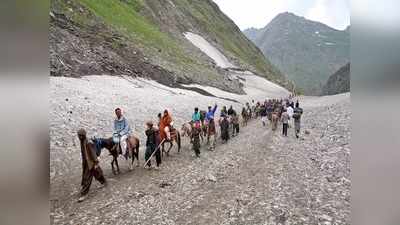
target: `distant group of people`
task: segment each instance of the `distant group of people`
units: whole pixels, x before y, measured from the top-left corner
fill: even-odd
[[[234,136],[238,135],[240,131],[239,122],[239,116],[235,110],[234,110],[232,104],[227,111],[226,106],[223,107],[220,114],[220,118],[221,138],[224,144],[225,143],[230,139],[230,129],[232,132],[232,136]]]
[[[263,126],[266,126],[268,121],[271,123],[271,128],[274,132],[277,128],[278,122],[282,122],[282,135],[287,136],[287,133],[289,125],[289,121],[293,119],[294,128],[295,132],[295,137],[299,138],[301,123],[301,117],[303,113],[303,109],[301,108],[298,99],[295,104],[292,94],[284,100],[282,99],[274,99],[266,100],[262,103],[258,102],[251,108],[247,103],[247,109],[243,108],[244,113],[249,112],[254,112],[253,116],[257,118],[260,115]]]
[[[189,136],[197,157],[200,155],[200,147],[199,136],[204,135],[207,139],[207,143],[210,144],[210,150],[215,149],[216,139],[216,122],[219,124],[222,143],[227,143],[231,136],[236,136],[240,133],[239,115],[231,105],[229,108],[223,106],[220,113],[220,119],[215,121],[215,114],[218,106],[216,103],[213,107],[209,106],[207,111],[201,111],[198,107],[194,108],[189,127],[185,127],[191,131]],[[242,125],[245,126],[250,119],[260,117],[263,126],[267,126],[268,120],[271,125],[272,130],[276,131],[278,122],[282,122],[282,134],[286,137],[290,119],[294,120],[295,135],[298,139],[300,132],[300,122],[303,111],[299,106],[299,102],[294,103],[292,94],[286,100],[276,99],[266,100],[262,103],[252,100],[251,103],[246,103],[241,112],[242,120]],[[146,165],[149,168],[159,169],[161,164],[161,156],[160,145],[165,141],[171,141],[171,131],[179,132],[173,126],[173,119],[168,109],[163,112],[158,114],[158,123],[156,127],[151,120],[145,123],[146,147],[145,155]],[[89,142],[86,138],[86,132],[82,129],[78,131],[78,137],[81,142],[81,151],[83,172],[81,185],[82,187],[80,201],[84,199],[89,190],[93,177],[105,186],[106,182],[99,164],[100,149],[93,152],[88,146]],[[114,144],[119,146],[119,153],[127,159],[128,155],[127,148],[129,144],[128,138],[133,133],[127,120],[123,115],[121,108],[116,108],[112,140]],[[151,158],[154,154],[156,161],[156,167],[152,167],[151,162]]]

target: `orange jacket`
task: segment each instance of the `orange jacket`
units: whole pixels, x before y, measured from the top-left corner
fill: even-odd
[[[164,130],[165,127],[170,126],[171,121],[172,123],[172,118],[169,113],[168,115],[165,116],[165,115],[161,118],[160,125],[160,140],[162,140],[166,138],[166,134]]]

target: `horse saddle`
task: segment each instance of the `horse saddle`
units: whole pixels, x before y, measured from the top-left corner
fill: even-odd
[[[173,138],[177,136],[177,130],[175,128],[171,127],[170,134],[171,138]]]
[[[91,138],[92,144],[93,142],[95,146],[96,156],[99,157],[101,153],[102,147],[101,149],[102,140],[99,138],[93,137]]]
[[[195,129],[200,129],[201,127],[201,123],[198,121],[194,123],[193,126]]]

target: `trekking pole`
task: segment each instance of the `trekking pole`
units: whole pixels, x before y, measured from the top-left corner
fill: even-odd
[[[156,149],[151,155],[147,161],[145,163],[143,167],[145,168],[148,163],[154,155],[160,148],[163,143],[164,143],[166,139],[163,139]]]

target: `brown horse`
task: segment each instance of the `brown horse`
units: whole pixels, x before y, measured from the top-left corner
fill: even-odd
[[[216,142],[216,123],[214,119],[210,120],[212,121],[207,122],[205,126],[206,126],[206,132],[207,140],[207,144],[210,144],[210,140],[212,136],[212,141],[210,147],[209,145],[209,150],[213,150],[215,148]]]
[[[272,121],[271,119],[272,125],[272,129],[274,132],[277,128],[277,124],[278,124],[279,117],[277,112],[273,112],[272,115]]]
[[[113,157],[113,160],[111,161],[112,171],[114,175],[121,172],[120,171],[118,163],[118,156],[123,153],[121,153],[119,144],[115,144],[112,137],[106,139],[104,138],[93,138],[92,140],[95,144],[98,151],[96,151],[98,156],[100,155],[101,149],[106,148]],[[137,166],[139,166],[139,152],[140,142],[138,138],[132,135],[127,139],[128,158],[131,158],[131,162],[129,166],[130,171],[131,170],[133,169],[133,164],[136,157],[137,160]],[[115,171],[114,164],[115,164],[117,168],[117,172]]]
[[[208,127],[205,123],[204,120],[201,124],[201,130],[200,135],[202,143],[203,142],[205,137],[207,137],[208,131]]]
[[[168,157],[169,153],[169,152],[173,146],[174,141],[176,144],[177,142],[178,149],[178,153],[180,152],[181,144],[181,137],[180,133],[177,129],[173,128],[172,128],[170,132],[170,135],[171,139],[169,140],[165,139],[161,144],[162,156],[165,152]],[[166,152],[164,146],[165,143],[169,143],[170,145],[170,146]]]
[[[193,130],[194,132],[193,122],[191,121],[183,124],[181,128],[182,134],[182,136],[188,136],[190,139],[190,143],[192,143],[193,139]],[[207,129],[208,129],[206,124],[204,123],[206,122],[202,122],[201,125],[200,132],[199,134],[202,142],[203,142],[205,137],[207,137]]]
[[[187,122],[187,123],[182,124],[181,130],[182,134],[182,137],[185,137],[186,136],[190,138],[190,142],[192,142],[192,136],[193,128],[191,124],[191,122]]]

